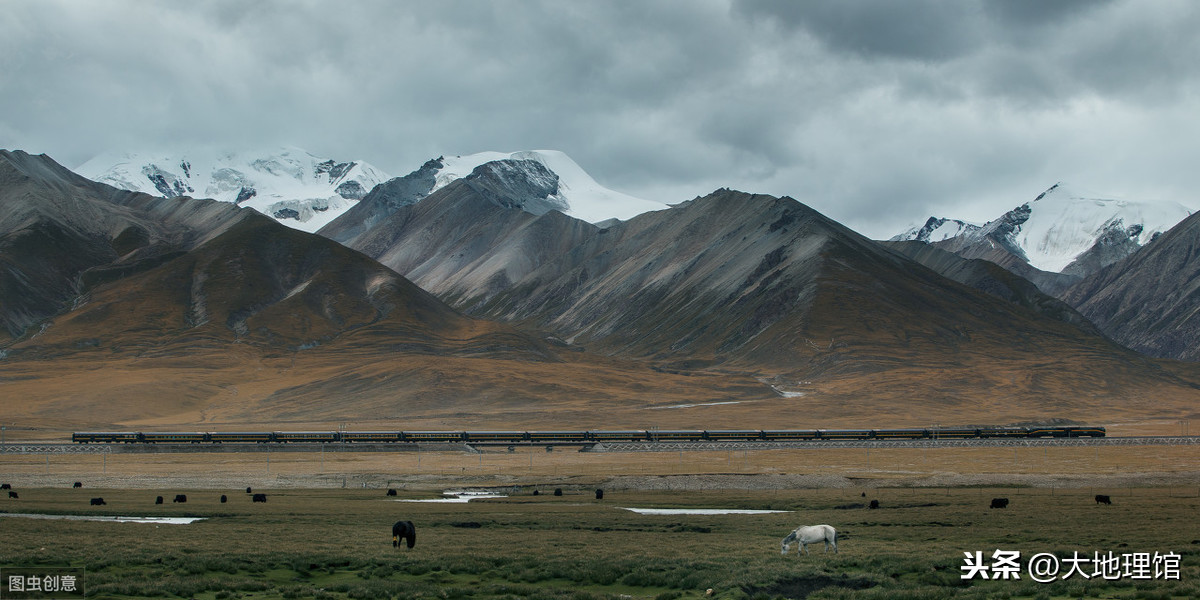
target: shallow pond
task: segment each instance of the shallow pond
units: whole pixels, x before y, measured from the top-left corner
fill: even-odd
[[[775,510],[733,509],[698,509],[676,508],[645,508],[623,507],[615,507],[620,509],[647,515],[719,515],[742,514],[766,514],[791,512],[793,511]]]

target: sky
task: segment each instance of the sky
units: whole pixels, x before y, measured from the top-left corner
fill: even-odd
[[[1200,204],[1200,3],[1189,0],[826,0],[696,0],[286,1],[6,0],[0,14],[0,147],[47,154],[71,168],[104,151],[185,151],[193,146],[234,150],[289,145],[338,160],[364,160],[394,176],[405,175],[433,156],[536,149],[561,149],[607,188],[672,204],[725,187],[794,198],[872,238],[887,238],[934,215],[986,222],[1061,181],[1098,197]]]

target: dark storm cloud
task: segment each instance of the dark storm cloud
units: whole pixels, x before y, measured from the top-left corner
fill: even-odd
[[[923,60],[948,60],[968,52],[978,44],[976,6],[969,2],[946,2],[942,0],[913,0],[902,2],[887,0],[868,0],[852,2],[831,2],[816,0],[743,0],[734,3],[735,11],[753,19],[760,19],[790,31],[802,31],[819,39],[835,52],[848,52],[867,58],[889,58]]]
[[[725,186],[797,198],[865,233],[883,237],[930,214],[985,219],[1025,201],[1062,178],[1112,195],[1191,202],[1199,180],[1192,172],[1200,131],[1196,121],[1199,6],[1187,1],[1044,2],[991,0],[798,2],[751,0],[624,2],[495,1],[491,2],[242,2],[154,3],[15,0],[0,13],[0,145],[49,153],[71,167],[106,149],[268,146],[287,142],[327,156],[364,159],[398,176],[438,155],[540,148],[563,149],[606,186],[672,203]]]

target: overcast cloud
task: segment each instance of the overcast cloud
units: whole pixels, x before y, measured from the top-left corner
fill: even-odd
[[[565,151],[603,184],[628,194],[674,203],[724,187],[795,197],[868,236],[888,237],[932,214],[984,221],[1032,198],[1058,180],[1103,196],[1139,200],[1169,200],[1200,209],[1200,4],[1189,0],[1110,1],[866,0],[861,1],[723,0],[650,1],[280,2],[261,1],[163,2],[8,0],[0,12],[0,147],[45,153],[72,168],[104,150],[183,149],[198,145],[233,149],[291,144],[328,157],[364,160],[400,176],[436,155],[545,148]]]

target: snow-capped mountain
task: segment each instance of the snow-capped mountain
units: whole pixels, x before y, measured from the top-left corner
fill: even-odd
[[[81,176],[119,188],[169,197],[184,196],[215,199],[253,208],[295,229],[314,232],[353,206],[377,185],[389,178],[387,174],[362,161],[341,161],[318,157],[298,148],[282,147],[264,151],[235,152],[135,153],[109,152],[96,157],[75,169]]]
[[[970,258],[992,258],[998,252],[1005,252],[1042,271],[1082,276],[1128,255],[1187,217],[1192,211],[1174,202],[1140,202],[1102,198],[1073,190],[1062,184],[1056,184],[1034,199],[981,226],[943,219],[930,219],[925,225],[895,237],[892,241],[911,240],[925,241]]]
[[[440,161],[442,166],[436,173],[434,186],[429,193],[434,192],[455,180],[466,177],[484,164],[499,161],[533,161],[542,165],[558,178],[556,185],[548,179],[544,181],[547,190],[552,190],[545,198],[546,202],[537,204],[546,208],[540,212],[556,209],[567,215],[592,223],[596,223],[612,219],[625,220],[646,212],[668,208],[666,204],[634,197],[601,186],[573,160],[563,152],[551,150],[536,150],[509,153],[497,152],[484,152],[464,156],[442,157]]]
[[[979,230],[981,226],[977,224],[968,223],[960,220],[930,217],[923,226],[911,228],[907,231],[890,239],[889,241],[919,241],[929,243],[934,243]]]

